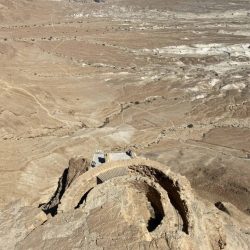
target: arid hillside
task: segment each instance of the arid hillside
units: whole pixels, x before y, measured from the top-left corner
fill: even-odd
[[[161,162],[175,173],[185,176],[191,184],[194,192],[212,205],[218,202],[226,202],[243,216],[249,216],[250,212],[250,2],[246,0],[214,0],[210,1],[178,0],[135,1],[129,0],[82,1],[56,0],[0,0],[0,209],[10,204],[37,207],[50,199],[70,158],[82,156],[90,161],[95,150],[116,151],[131,149],[140,156]]]

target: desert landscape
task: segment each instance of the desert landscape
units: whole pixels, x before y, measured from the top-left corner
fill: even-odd
[[[0,213],[0,249],[250,249],[250,0],[213,0],[209,1],[181,0],[137,0],[82,0],[0,0]],[[99,185],[77,190],[89,178],[90,184],[97,176],[96,169],[89,169],[90,161],[97,150],[108,152],[124,152],[131,149],[139,158],[125,164],[120,162],[105,164],[97,169],[116,168],[123,164],[127,172]],[[161,220],[155,230],[148,232],[144,224],[149,220],[152,210],[161,212]],[[161,178],[151,169],[159,168],[163,176],[176,183],[166,189]],[[174,205],[176,200],[185,201],[185,212]],[[148,174],[137,173],[133,166],[150,169]],[[60,209],[53,214],[49,209],[56,205]],[[84,195],[85,203],[77,206]],[[71,194],[77,201],[71,203]],[[152,208],[145,205],[156,203]],[[173,189],[178,191],[171,197]]]

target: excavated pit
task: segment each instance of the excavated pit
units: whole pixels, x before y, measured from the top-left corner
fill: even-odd
[[[161,198],[161,195],[156,188],[147,183],[146,179],[138,180],[140,179],[135,180],[135,176],[131,177],[132,176],[127,176],[123,178],[121,176],[117,176],[103,182],[98,184],[98,187],[104,185],[110,185],[110,189],[113,186],[109,184],[109,180],[112,183],[115,178],[116,188],[120,186],[127,185],[127,188],[131,190],[135,193],[139,193],[141,197],[145,197],[145,204],[135,204],[136,210],[140,211],[140,214],[144,214],[143,216],[148,232],[153,232],[162,222],[165,216],[165,214]],[[92,188],[85,192],[75,208],[76,209],[80,208],[85,209],[85,206],[89,206],[88,202],[92,203],[88,199],[90,192],[95,188]],[[147,207],[146,212],[143,208]],[[115,177],[122,178],[119,180]]]
[[[127,168],[121,167],[123,168],[119,168],[107,171],[101,174],[96,177],[96,183],[98,186],[103,184],[108,181],[118,177],[125,177],[125,178],[130,185],[140,193],[142,193],[147,198],[148,204],[148,210],[150,213],[150,217],[148,218],[147,225],[147,229],[149,232],[153,232],[161,223],[165,215],[161,199],[161,195],[157,190],[157,189],[151,186],[146,182],[137,180],[136,182],[131,180],[129,177]],[[84,193],[78,203],[74,208],[74,209],[78,209],[79,208],[84,204],[86,204],[88,195],[94,187],[93,187],[88,190],[88,191]]]
[[[125,167],[109,170],[96,177],[96,185],[101,185],[107,181],[111,180],[118,177],[123,177],[128,178],[129,183],[129,176],[140,176],[149,180],[153,180],[154,182],[159,184],[167,193],[169,200],[175,211],[178,218],[178,224],[180,229],[187,234],[189,233],[188,230],[189,224],[187,216],[188,216],[188,209],[185,201],[181,199],[180,194],[180,190],[179,183],[174,181],[162,172],[153,168],[146,166],[131,166],[127,169]],[[147,230],[152,233],[162,222],[165,216],[160,193],[156,188],[149,185],[145,182],[141,182],[140,183],[138,179],[137,182],[133,182],[133,186],[141,193],[146,196],[149,204],[150,217],[147,223]],[[84,193],[74,209],[80,208],[83,203],[86,202],[88,194],[95,187],[93,187]],[[127,170],[134,170],[132,172]]]
[[[149,232],[151,232],[155,230],[161,223],[165,215],[164,212],[163,207],[161,202],[161,198],[159,192],[156,192],[158,191],[151,187],[150,186],[149,191],[147,194],[147,197],[154,211],[154,212],[148,222],[148,226],[147,228]]]
[[[134,182],[133,185],[138,191],[145,194],[147,198],[150,205],[149,207],[150,215],[151,215],[148,221],[147,229],[149,232],[153,232],[161,223],[164,218],[165,215],[161,199],[161,196],[159,192],[153,187],[144,182]]]
[[[145,176],[149,178],[153,178],[155,182],[159,184],[167,193],[170,201],[172,205],[180,216],[182,221],[182,231],[188,234],[189,232],[188,210],[188,208],[185,201],[181,199],[179,183],[174,181],[167,176],[161,171],[148,166],[130,166],[129,169],[143,176]]]
[[[180,183],[172,179],[159,169],[145,165],[129,165],[125,167],[119,167],[102,172],[96,176],[96,185],[101,185],[105,182],[114,179],[118,177],[127,179],[128,183],[130,177],[137,178],[143,178],[152,182],[161,187],[163,192],[165,191],[178,219],[178,228],[187,234],[189,233],[189,222],[188,218],[189,214],[188,208],[186,202],[181,197]],[[165,215],[161,198],[161,194],[155,185],[150,185],[146,182],[132,183],[143,195],[145,195],[148,202],[148,210],[150,215],[147,219],[147,231],[152,232],[163,222]],[[44,212],[53,216],[57,215],[57,209],[64,194],[67,190],[72,182],[81,174],[86,171],[86,167],[84,171],[80,168],[71,168],[72,162],[67,169],[65,169],[63,174],[58,182],[58,186],[56,191],[48,203],[44,204],[41,206]],[[81,196],[79,195],[79,200],[75,201],[75,205],[72,206],[72,209],[76,209],[80,208],[82,204],[86,202],[88,194],[95,187],[94,185],[83,192]]]

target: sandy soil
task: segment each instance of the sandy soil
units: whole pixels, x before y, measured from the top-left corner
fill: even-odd
[[[167,164],[174,171],[187,176],[195,190],[210,201],[229,201],[246,213],[250,212],[250,83],[250,1],[244,1],[171,1],[143,1],[115,0],[98,3],[90,1],[52,1],[0,0],[0,184],[0,204],[4,205],[20,198],[26,205],[37,205],[47,201],[57,184],[58,179],[71,157],[80,155],[91,158],[96,149],[111,150],[129,148],[134,149],[138,154]]]

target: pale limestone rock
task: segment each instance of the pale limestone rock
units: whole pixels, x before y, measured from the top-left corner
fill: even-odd
[[[153,161],[138,158],[130,160],[105,164],[98,168],[90,170],[76,178],[65,192],[61,201],[59,213],[49,219],[42,225],[46,218],[40,213],[30,214],[29,212],[21,216],[26,216],[29,220],[24,220],[18,214],[22,211],[27,211],[31,208],[18,208],[15,212],[15,218],[8,217],[8,225],[19,225],[19,229],[26,228],[21,237],[14,237],[20,233],[15,229],[4,235],[0,240],[9,242],[8,249],[17,249],[21,250],[32,249],[136,249],[171,249],[175,250],[232,249],[249,249],[250,244],[249,231],[250,225],[249,218],[229,203],[223,203],[229,213],[225,213],[209,202],[200,198],[193,192],[187,179],[170,171],[166,166]],[[102,183],[98,183],[98,178],[101,174],[107,178]],[[119,175],[120,168],[126,168],[128,172],[122,171],[123,175]],[[6,233],[6,223],[3,228]],[[13,236],[15,240],[10,243]]]
[[[24,239],[34,230],[38,227],[42,225],[47,219],[46,214],[38,208],[28,206],[24,206],[19,202],[13,202],[0,211],[0,249],[14,249],[16,243]]]

